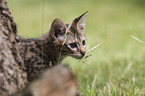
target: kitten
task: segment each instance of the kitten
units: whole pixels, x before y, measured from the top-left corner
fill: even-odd
[[[28,76],[28,81],[30,81],[42,71],[52,66],[56,65],[61,62],[64,58],[68,56],[72,56],[73,58],[80,59],[84,56],[86,52],[85,47],[86,49],[86,40],[84,32],[85,30],[85,22],[88,12],[86,12],[80,16],[79,17],[74,19],[70,24],[64,24],[62,20],[58,19],[56,19],[53,21],[49,32],[40,38],[30,39],[21,38],[19,44],[20,53],[24,61],[26,67],[26,71]]]

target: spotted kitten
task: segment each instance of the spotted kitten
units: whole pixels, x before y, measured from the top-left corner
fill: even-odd
[[[72,56],[73,58],[80,59],[85,55],[86,51],[85,49],[86,45],[86,40],[84,32],[85,30],[85,22],[86,16],[88,13],[88,11],[77,18],[73,20],[70,24],[64,24],[60,19],[56,19],[53,21],[49,32],[40,38],[30,39],[21,38],[19,45],[20,53],[24,61],[26,67],[26,71],[28,76],[28,81],[30,81],[35,77],[42,71],[52,66],[56,65],[61,62],[64,58],[68,56]]]

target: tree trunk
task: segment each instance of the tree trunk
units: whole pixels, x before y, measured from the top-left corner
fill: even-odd
[[[17,30],[16,26],[15,22],[14,22],[8,7],[7,5],[7,1],[5,0],[0,0],[0,95],[6,96],[15,92],[23,88],[26,81],[26,73],[21,69],[24,69],[24,64],[22,59],[19,54],[18,48],[17,47],[17,43],[19,39],[17,35],[16,36]],[[19,66],[20,64],[21,68]]]

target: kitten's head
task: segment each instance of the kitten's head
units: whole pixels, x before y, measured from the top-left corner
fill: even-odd
[[[51,27],[50,33],[50,37],[53,42],[57,47],[61,46],[63,47],[59,50],[62,51],[62,55],[71,56],[77,59],[79,59],[83,57],[85,55],[86,51],[86,40],[84,32],[85,30],[85,25],[86,15],[89,13],[87,12],[86,12],[80,16],[79,17],[74,19],[70,24],[66,24],[66,25],[59,19],[55,19],[52,24]]]

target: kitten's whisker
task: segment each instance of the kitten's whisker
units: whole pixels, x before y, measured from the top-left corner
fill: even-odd
[[[91,54],[87,55],[83,58],[87,58],[93,55]]]
[[[78,63],[83,59],[85,59],[93,55],[91,54],[88,55],[88,53],[94,50],[99,46],[102,44],[99,44],[95,46],[88,50],[82,59],[79,60]]]

